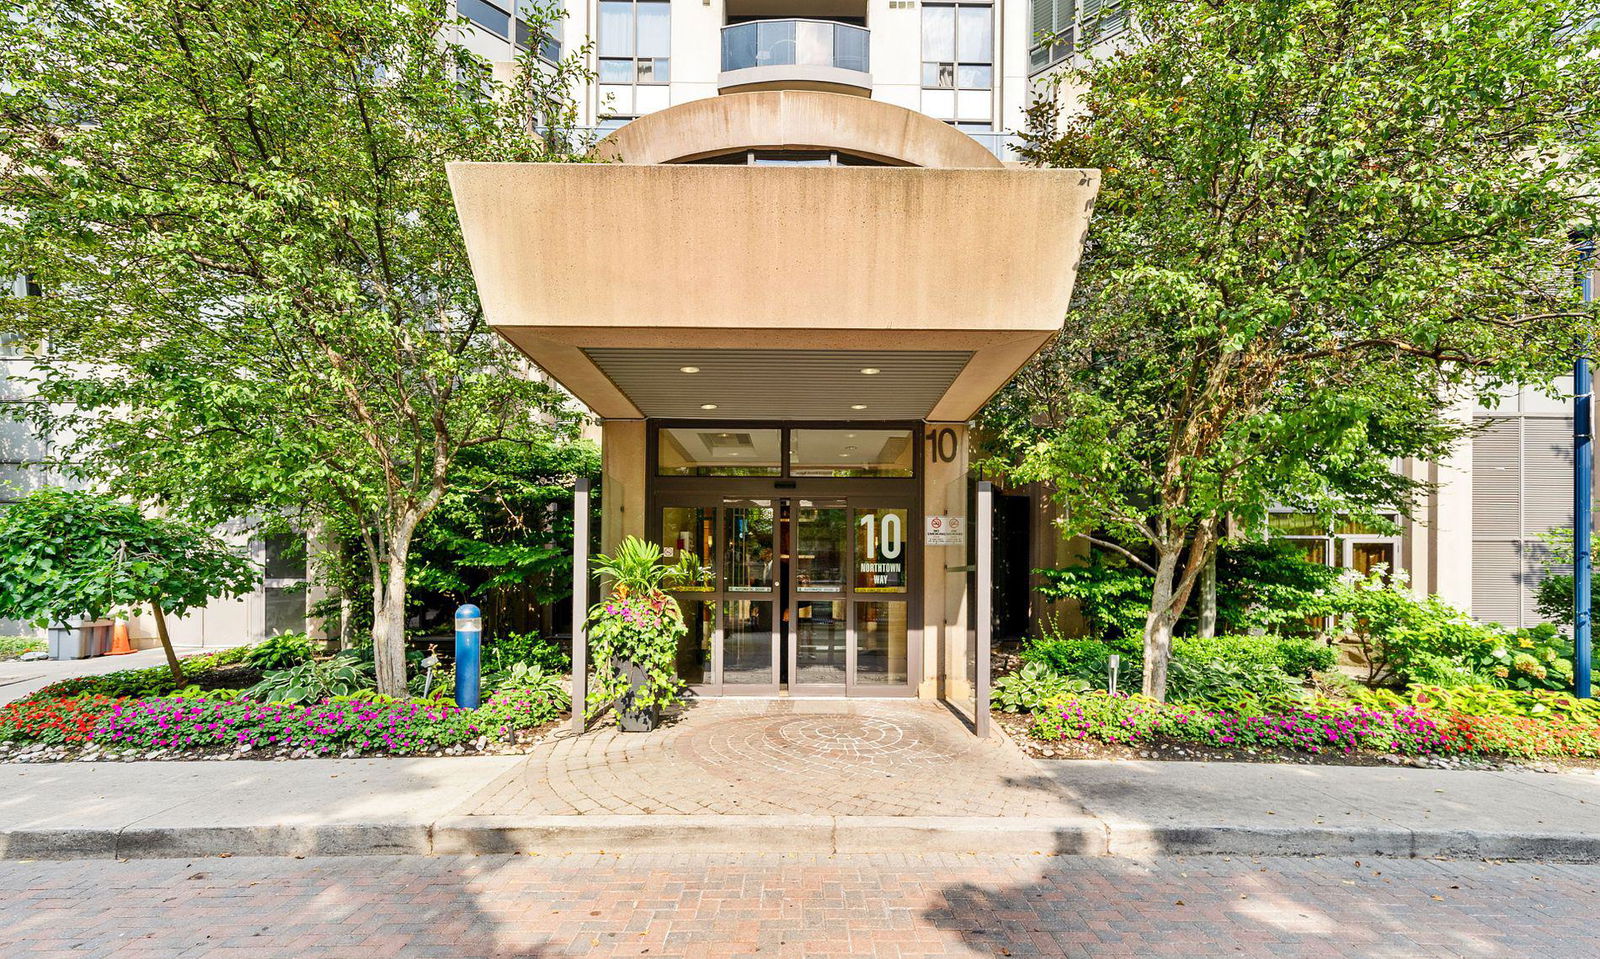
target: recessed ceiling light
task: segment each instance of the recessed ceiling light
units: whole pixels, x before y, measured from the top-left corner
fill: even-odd
[[[700,368],[695,366],[684,366],[680,368],[680,372],[687,374],[692,374],[700,372]]]
[[[850,445],[843,448],[846,451],[854,451],[858,449],[858,446]]]
[[[703,404],[699,407],[703,410],[714,410],[718,408],[718,404]]]
[[[875,375],[881,372],[880,368],[870,367],[860,369],[860,373],[867,375]]]
[[[850,408],[858,411],[867,409],[867,404],[853,404]]]

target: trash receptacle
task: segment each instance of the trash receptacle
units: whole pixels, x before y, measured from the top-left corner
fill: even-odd
[[[72,660],[85,658],[91,654],[85,646],[90,635],[76,624],[58,624],[47,629],[47,651],[51,660]]]
[[[84,645],[86,655],[95,657],[107,655],[111,649],[114,620],[98,620],[84,624],[80,628],[89,634]]]

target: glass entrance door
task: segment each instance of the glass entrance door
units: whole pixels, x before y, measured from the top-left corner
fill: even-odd
[[[677,656],[679,675],[698,691],[711,695],[773,694],[784,688],[798,695],[904,695],[910,693],[911,551],[908,534],[911,511],[903,504],[856,497],[812,498],[797,496],[772,499],[724,498],[661,508],[660,542],[668,562],[686,561],[690,573],[671,587],[690,627]]]

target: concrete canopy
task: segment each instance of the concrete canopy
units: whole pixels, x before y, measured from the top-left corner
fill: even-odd
[[[724,419],[769,418],[773,397],[810,395],[796,418],[968,420],[1063,323],[1098,182],[1098,171],[881,167],[808,168],[690,165],[456,163],[448,173],[488,322],[603,419],[699,414]],[[727,368],[728,351],[765,352],[753,361],[770,370],[785,351],[801,351],[822,364],[809,372],[796,365],[789,376],[688,376],[683,367]],[[849,384],[871,379],[876,401],[861,402]],[[623,366],[607,370],[621,351],[644,351]]]

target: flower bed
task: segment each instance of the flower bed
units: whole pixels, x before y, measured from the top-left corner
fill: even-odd
[[[89,742],[104,716],[118,707],[119,700],[102,695],[86,695],[70,698],[18,702],[0,706],[0,742],[36,742],[54,745],[75,745]]]
[[[0,711],[0,743],[31,747],[30,756],[44,746],[89,748],[107,753],[176,754],[187,756],[297,756],[411,755],[489,751],[555,719],[561,710],[548,696],[524,689],[495,694],[479,710],[463,709],[448,704],[407,701],[374,702],[355,699],[306,706],[204,697],[171,697],[146,700],[114,699],[102,695],[13,704]],[[42,758],[60,758],[67,753],[56,749]]]
[[[1438,724],[1412,707],[1386,710],[1353,706],[1346,710],[1324,712],[1309,710],[1263,715],[1241,715],[1221,710],[1161,703],[1136,695],[1094,693],[1066,696],[1052,701],[1037,714],[1030,732],[1041,741],[1087,740],[1116,745],[1138,745],[1167,740],[1211,748],[1287,749],[1314,754],[1378,751],[1417,755],[1446,751],[1451,743]]]
[[[1524,759],[1600,759],[1600,724],[1586,711],[1570,714],[1554,712],[1538,716],[1484,715],[1429,707],[1426,694],[1417,697],[1424,705],[1367,706],[1352,704],[1265,714],[1237,713],[1222,709],[1160,703],[1138,696],[1090,693],[1056,698],[1036,714],[1029,730],[1034,738],[1044,743],[1079,742],[1123,746],[1182,744],[1209,749],[1283,751],[1342,757],[1363,753],[1411,756],[1459,756]]]

